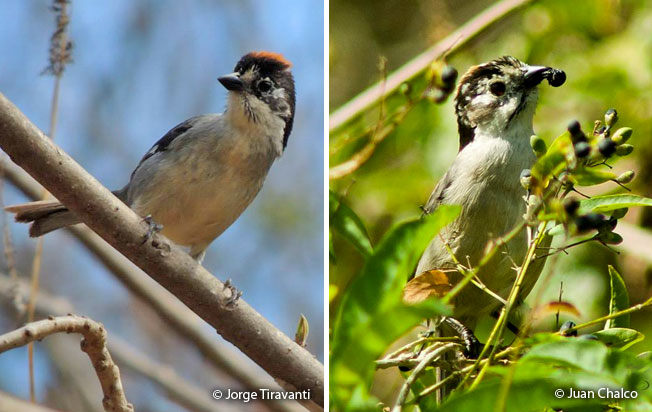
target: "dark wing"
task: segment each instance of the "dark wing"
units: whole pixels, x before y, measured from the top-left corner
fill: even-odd
[[[196,124],[200,117],[201,116],[196,116],[185,121],[179,124],[166,133],[162,138],[157,141],[143,157],[140,161],[132,174],[132,176],[144,161],[158,153],[166,151],[173,141],[184,134]]]
[[[442,178],[438,183],[424,206],[422,206],[423,216],[427,215],[431,213],[442,203],[444,199],[446,194],[446,190],[451,186],[453,180],[450,176],[450,169]]]

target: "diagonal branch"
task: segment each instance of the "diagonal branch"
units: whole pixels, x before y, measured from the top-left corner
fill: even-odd
[[[411,79],[426,69],[431,62],[444,55],[454,53],[480,34],[489,27],[522,7],[536,0],[503,0],[485,10],[470,21],[430,48],[407,63],[387,77],[387,79],[372,86],[329,115],[329,130],[333,131],[369,108],[385,96],[391,94],[403,83]]]
[[[217,368],[237,380],[247,389],[255,391],[261,388],[280,389],[273,380],[263,374],[254,366],[240,361],[230,348],[216,340],[213,335],[204,328],[200,319],[189,309],[156,283],[88,228],[82,225],[77,225],[66,228],[82,243],[135,295],[145,302],[181,337],[196,346],[203,356]],[[0,173],[4,173],[8,180],[29,197],[38,199],[43,189],[37,182],[21,169],[7,160],[0,158]],[[295,412],[302,410],[301,406],[290,403],[271,400],[265,404],[270,410],[280,412]]]
[[[89,357],[99,379],[104,394],[103,405],[106,412],[133,412],[133,406],[127,402],[121,382],[118,368],[113,361],[106,347],[106,331],[101,324],[90,319],[74,315],[54,317],[30,323],[20,328],[0,336],[0,353],[31,343],[57,333],[78,333],[82,335],[81,348]]]
[[[276,379],[284,382],[299,390],[309,390],[312,399],[320,405],[324,405],[324,367],[315,357],[276,328],[241,299],[233,308],[225,304],[230,296],[223,283],[160,234],[155,234],[151,242],[142,243],[148,231],[147,224],[129,208],[105,188],[53,143],[14,106],[4,95],[0,94],[0,146],[12,159],[36,179],[101,237],[138,266],[212,326],[227,340],[235,345]]]

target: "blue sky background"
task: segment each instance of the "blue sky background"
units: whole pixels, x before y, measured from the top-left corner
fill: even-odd
[[[297,93],[297,110],[294,128],[285,155],[273,166],[262,192],[245,214],[210,247],[203,265],[223,280],[229,277],[244,294],[244,299],[284,332],[293,335],[300,313],[306,315],[310,323],[309,350],[323,360],[323,112],[323,39],[323,2],[313,1],[192,1],[116,0],[108,2],[72,1],[69,32],[74,43],[73,62],[66,69],[62,82],[56,143],[110,189],[120,188],[127,182],[132,169],[152,144],[177,123],[200,113],[223,112],[226,92],[215,79],[220,75],[231,72],[237,60],[250,50],[268,50],[283,53],[293,64]],[[46,236],[42,277],[43,288],[71,300],[78,312],[104,323],[109,330],[147,351],[156,341],[142,333],[143,320],[138,312],[144,307],[66,232]],[[4,0],[0,16],[0,90],[43,130],[48,130],[53,77],[40,74],[47,65],[49,41],[55,24],[49,1]],[[0,389],[24,397],[28,395],[26,350],[16,350],[0,356]],[[28,275],[35,244],[24,225],[10,224],[20,273]],[[53,385],[46,351],[37,345],[37,394],[42,399],[45,385]],[[156,410],[177,410],[175,406],[155,395],[129,393],[131,401],[141,401]],[[26,200],[17,190],[5,185],[5,203],[10,204]],[[192,350],[178,352],[177,365],[199,360]],[[15,319],[0,313],[0,333],[15,327]],[[0,255],[0,270],[6,270],[5,257]],[[207,381],[209,387],[219,383]]]

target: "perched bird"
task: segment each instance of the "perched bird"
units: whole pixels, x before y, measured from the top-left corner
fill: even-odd
[[[292,129],[295,110],[295,88],[289,62],[281,55],[268,52],[251,52],[240,59],[232,73],[218,78],[219,82],[229,91],[226,111],[221,114],[207,114],[193,117],[177,125],[166,134],[146,153],[133,172],[127,185],[113,193],[142,217],[150,216],[153,221],[162,226],[162,233],[178,245],[188,247],[191,256],[201,262],[209,244],[234,222],[258,194],[273,162],[282,155]],[[7,207],[8,211],[16,213],[16,221],[32,223],[29,236],[37,237],[60,228],[80,223],[79,219],[58,201],[47,200]]]
[[[424,208],[424,213],[432,213],[440,204],[455,204],[463,206],[460,216],[431,241],[419,261],[415,276],[433,269],[445,270],[452,285],[462,278],[444,244],[449,244],[458,261],[464,265],[477,266],[484,254],[488,242],[506,234],[522,219],[526,211],[525,192],[520,182],[521,172],[532,167],[536,159],[529,140],[533,133],[533,120],[538,98],[538,86],[545,78],[553,86],[558,87],[565,82],[565,72],[547,67],[527,65],[512,57],[504,57],[470,68],[460,81],[455,99],[455,105],[460,141],[460,149],[453,163],[434,189]],[[515,266],[522,263],[528,247],[525,230],[502,247],[496,254],[478,273],[479,279],[491,290],[504,298],[508,295],[516,276]],[[473,328],[479,317],[496,311],[502,303],[470,283],[454,299],[453,317],[469,328]],[[539,259],[532,263],[522,286],[521,298],[528,296],[542,269],[545,260]]]

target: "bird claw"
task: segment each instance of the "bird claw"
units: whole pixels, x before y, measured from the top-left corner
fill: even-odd
[[[144,222],[148,224],[148,230],[143,239],[142,244],[144,244],[150,239],[151,239],[154,234],[154,233],[158,233],[163,229],[163,225],[156,223],[151,215],[146,215],[143,219]]]
[[[244,292],[239,290],[231,283],[231,279],[227,279],[224,285],[223,290],[230,290],[230,296],[225,300],[224,305],[228,308],[233,308]]]

